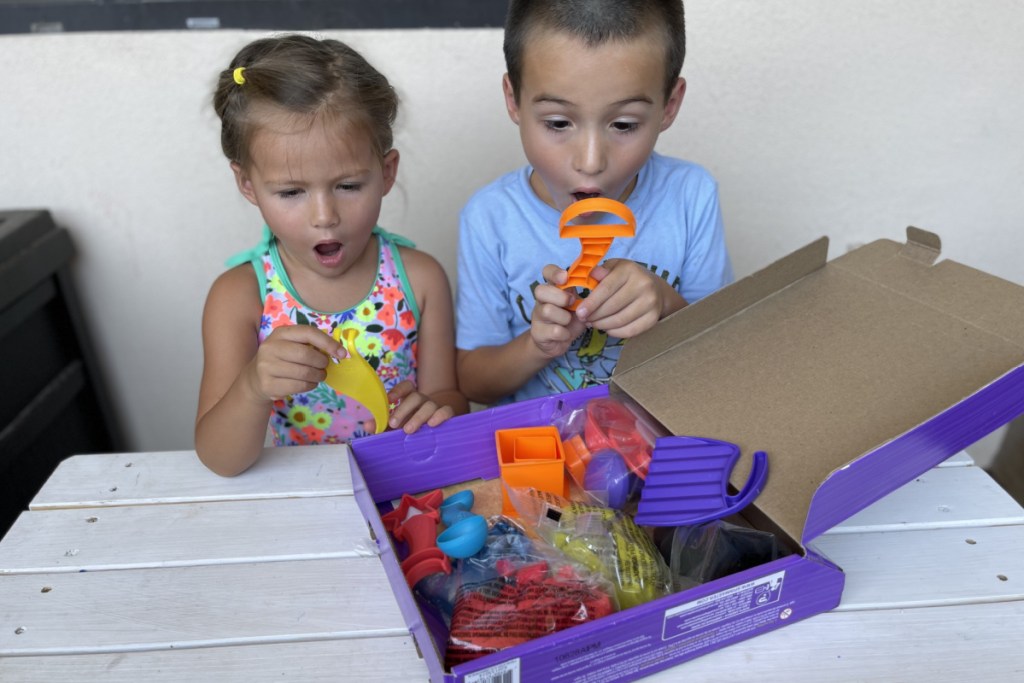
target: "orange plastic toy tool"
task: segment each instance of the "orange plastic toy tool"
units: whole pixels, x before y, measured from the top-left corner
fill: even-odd
[[[328,363],[325,382],[338,393],[352,398],[359,402],[373,415],[377,433],[383,432],[387,425],[389,410],[389,404],[385,388],[376,372],[362,356],[355,345],[355,339],[361,332],[355,328],[335,329],[333,336],[344,345],[348,353],[348,358]]]
[[[579,238],[581,245],[581,254],[568,269],[568,281],[560,288],[581,287],[592,289],[598,284],[591,276],[592,269],[603,259],[615,237],[633,237],[636,231],[636,221],[632,212],[624,203],[601,197],[594,197],[581,200],[572,204],[561,214],[559,226],[559,237],[564,238]],[[622,219],[625,223],[597,224],[571,224],[571,221],[587,213],[601,213],[610,214]],[[569,306],[569,310],[575,310],[581,300],[578,298]]]

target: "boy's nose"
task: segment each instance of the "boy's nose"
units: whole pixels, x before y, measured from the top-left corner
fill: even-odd
[[[581,137],[576,153],[575,170],[580,173],[587,175],[596,175],[604,170],[606,161],[605,151],[603,142],[599,135],[586,135]]]
[[[319,196],[314,198],[311,210],[311,223],[313,227],[320,228],[332,227],[339,222],[339,215],[331,198],[323,196]]]

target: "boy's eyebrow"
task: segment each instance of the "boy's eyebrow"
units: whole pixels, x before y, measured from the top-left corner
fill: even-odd
[[[565,106],[574,106],[573,102],[557,96],[540,93],[532,99],[532,103],[550,103]],[[637,102],[647,104],[654,104],[653,99],[640,93],[639,95],[628,97],[613,103],[608,106],[622,106]]]

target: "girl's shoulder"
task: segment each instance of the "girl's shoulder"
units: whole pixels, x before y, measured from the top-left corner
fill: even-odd
[[[251,264],[244,263],[228,269],[216,278],[211,286],[207,299],[207,307],[225,311],[246,314],[247,309],[251,306],[256,308],[258,317],[262,310],[262,301],[260,296],[258,280]]]
[[[438,260],[428,253],[412,247],[398,246],[397,248],[410,285],[418,301],[421,305],[432,296],[450,295],[450,287],[446,272]]]

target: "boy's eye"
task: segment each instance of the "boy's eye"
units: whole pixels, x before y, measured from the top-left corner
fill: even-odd
[[[636,131],[640,125],[636,122],[626,121],[616,121],[612,123],[612,128],[618,132],[627,133]]]
[[[568,129],[570,126],[570,122],[562,119],[546,119],[544,122],[545,127],[551,130],[560,131]]]
[[[361,184],[357,183],[341,183],[337,186],[339,190],[348,191],[356,191],[361,189]]]
[[[298,189],[288,189],[277,192],[278,196],[285,198],[292,198],[298,196],[302,191]]]

